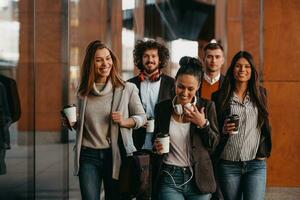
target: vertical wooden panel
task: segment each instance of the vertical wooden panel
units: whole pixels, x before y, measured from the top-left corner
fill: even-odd
[[[265,54],[265,61],[264,70],[265,84],[269,91],[269,105],[270,115],[273,133],[273,151],[268,163],[268,185],[273,186],[300,186],[300,177],[298,172],[300,164],[300,137],[299,133],[300,129],[299,122],[300,117],[299,112],[300,108],[299,104],[300,94],[300,72],[299,67],[300,63],[299,59],[300,55],[300,40],[299,36],[300,30],[300,23],[299,19],[300,13],[300,2],[297,0],[280,0],[276,1],[264,1],[265,13],[265,37]]]
[[[260,28],[259,30],[261,16],[260,9],[260,1],[242,0],[228,0],[227,9],[227,43],[228,47],[227,60],[228,66],[230,63],[232,58],[238,51],[243,50],[249,51],[253,55],[255,63],[258,69],[260,62],[260,50],[261,52],[260,45]]]
[[[120,62],[122,61],[122,19],[122,5],[121,1],[117,0],[111,0],[111,7],[112,5],[111,14],[111,34],[112,48],[113,50],[116,54]],[[120,65],[122,68],[121,64]]]
[[[60,116],[59,112],[61,108],[61,90],[62,86],[61,71],[62,62],[61,57],[61,42],[62,37],[61,16],[61,4],[60,0],[51,1],[51,7],[48,1],[36,1],[35,30],[35,80],[36,84],[35,91],[35,105],[36,109],[35,111],[36,131],[59,131],[61,126],[60,121]]]
[[[135,0],[134,18],[134,25],[135,41],[140,40],[141,40],[144,38],[145,20],[145,4],[144,0]],[[139,73],[139,71],[137,67],[134,67],[134,73],[135,75]]]
[[[79,18],[78,19],[79,23],[77,29],[78,35],[79,61],[80,65],[82,63],[86,47],[91,41],[96,40],[101,40],[108,45],[109,42],[107,38],[109,34],[109,30],[107,25],[108,15],[109,14],[108,9],[108,0],[80,0],[78,6],[79,10],[78,11]]]
[[[17,69],[17,81],[20,94],[20,100],[22,112],[21,118],[18,122],[18,129],[21,131],[29,131],[34,129],[34,95],[34,67],[34,8],[33,1],[29,0],[20,1],[19,8],[20,35],[19,48],[20,52],[20,56]]]
[[[243,15],[242,27],[244,43],[244,49],[242,50],[246,50],[249,51],[252,55],[257,68],[258,70],[260,62],[259,60],[260,58],[260,48],[259,50],[260,44],[260,31],[259,27],[260,23],[260,1],[246,0],[247,1],[243,1],[242,10],[243,10],[242,17]]]
[[[61,91],[62,85],[61,70],[62,64],[61,49],[62,45],[61,8],[61,1],[57,0],[51,1],[51,7],[48,1],[36,1],[34,10],[33,1],[28,0],[20,2],[20,22],[21,26],[20,35],[20,59],[18,69],[18,78],[20,90],[22,113],[22,117],[19,122],[19,131],[31,131],[35,129],[37,131],[60,131],[60,116],[59,111],[61,107]],[[34,124],[35,119],[35,128]]]
[[[227,5],[225,0],[216,0],[215,9],[215,37],[216,39],[221,41],[222,47],[223,45],[225,55],[227,54],[227,50],[228,46],[227,39],[226,14]],[[226,60],[224,64],[226,67],[226,62],[227,64]]]
[[[242,42],[243,38],[242,31],[242,26],[241,5],[241,0],[227,0],[227,42],[228,46],[227,51],[227,61],[228,65],[229,65],[234,54],[242,48]],[[228,68],[223,68],[224,72]]]
[[[145,38],[144,37],[144,21],[145,5],[144,0],[137,0],[135,1],[134,18],[134,26],[135,38],[136,40]]]

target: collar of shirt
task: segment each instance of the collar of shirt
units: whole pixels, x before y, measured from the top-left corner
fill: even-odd
[[[220,73],[215,77],[214,78],[210,78],[205,72],[204,74],[204,79],[211,85],[212,85],[218,81],[219,81],[220,77]]]
[[[249,92],[247,92],[245,97],[243,101],[244,102],[240,102],[235,92],[233,92],[233,95],[232,100],[237,103],[244,104],[246,104],[250,102],[250,99]]]

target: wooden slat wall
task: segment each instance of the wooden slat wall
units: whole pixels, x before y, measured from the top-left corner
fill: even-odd
[[[60,128],[60,117],[59,112],[61,105],[61,90],[56,90],[61,87],[61,68],[62,64],[61,53],[61,0],[45,1],[37,1],[34,8],[32,0],[20,1],[19,10],[20,17],[19,18],[21,26],[20,31],[20,60],[18,66],[18,84],[21,98],[22,116],[19,122],[19,131],[33,131],[34,127],[37,131],[58,131]],[[33,113],[35,110],[35,117]],[[35,119],[35,127],[34,124]]]
[[[274,186],[300,186],[300,175],[299,171],[300,165],[300,113],[300,72],[299,68],[300,64],[300,39],[299,35],[300,31],[300,2],[297,0],[284,0],[270,1],[266,0],[264,4],[264,15],[265,19],[264,34],[264,41],[265,45],[264,50],[264,71],[265,85],[268,90],[270,115],[273,131],[273,151],[268,163],[268,184]]]

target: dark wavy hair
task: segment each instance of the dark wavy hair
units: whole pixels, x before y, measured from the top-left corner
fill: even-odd
[[[195,77],[198,81],[198,84],[200,84],[202,79],[203,73],[203,67],[201,63],[198,59],[197,59],[193,57],[185,56],[181,58],[179,62],[180,67],[177,72],[175,77],[175,81],[181,75],[191,75]]]
[[[119,63],[117,58],[113,51],[105,45],[102,41],[96,40],[91,42],[90,42],[86,49],[86,51],[83,63],[81,67],[81,80],[79,86],[78,93],[83,96],[87,96],[90,92],[92,89],[93,85],[95,81],[95,75],[94,58],[97,50],[100,49],[107,49],[109,52],[113,62],[112,68],[110,74],[110,76],[113,87],[119,87],[124,86],[124,82],[119,74]]]
[[[230,99],[233,95],[234,90],[236,87],[236,80],[233,73],[235,65],[240,58],[245,58],[249,63],[251,67],[251,76],[249,82],[248,80],[247,92],[249,92],[250,99],[258,109],[258,124],[261,125],[263,121],[268,115],[267,108],[266,110],[265,94],[263,94],[259,88],[259,83],[258,74],[254,64],[253,58],[251,54],[249,52],[245,51],[239,51],[233,58],[229,67],[220,90],[220,97],[221,112],[226,112],[226,110],[229,106],[230,102]]]
[[[159,67],[160,69],[166,67],[168,64],[169,59],[170,55],[169,56],[169,51],[166,47],[155,40],[148,40],[144,41],[142,40],[138,40],[133,51],[134,64],[136,65],[139,70],[141,70],[143,69],[143,65],[142,58],[145,51],[151,49],[156,49],[158,50],[159,62],[160,60]]]

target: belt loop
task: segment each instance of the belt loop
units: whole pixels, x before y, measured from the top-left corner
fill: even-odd
[[[247,162],[246,161],[242,161],[242,165],[244,169],[247,165]]]
[[[170,165],[172,170],[172,171],[176,171],[176,166],[172,165]]]

